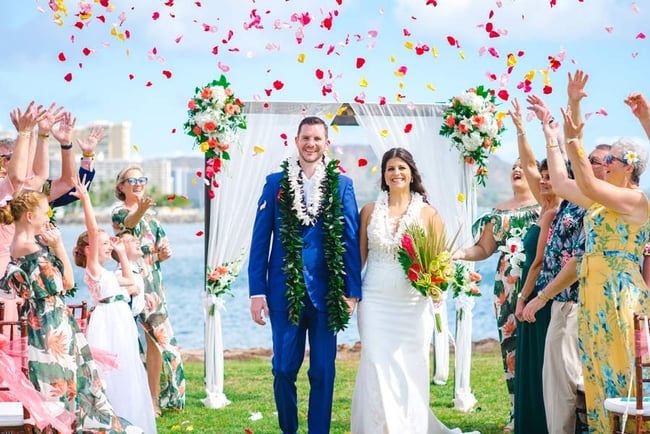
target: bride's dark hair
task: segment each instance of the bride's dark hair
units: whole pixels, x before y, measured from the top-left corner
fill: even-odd
[[[412,179],[410,186],[410,191],[419,193],[422,197],[424,202],[428,203],[426,190],[422,182],[421,176],[418,170],[413,157],[411,153],[405,149],[400,147],[396,147],[385,152],[382,158],[381,169],[381,190],[388,192],[389,188],[386,183],[384,175],[385,173],[387,162],[393,158],[398,158],[404,161],[409,167],[411,171]]]

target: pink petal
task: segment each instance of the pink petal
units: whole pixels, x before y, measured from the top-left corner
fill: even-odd
[[[219,61],[217,65],[219,69],[223,71],[224,72],[229,72],[230,68],[229,66]]]
[[[152,15],[152,19],[154,20],[158,20],[160,17],[160,16],[159,12],[155,11]]]

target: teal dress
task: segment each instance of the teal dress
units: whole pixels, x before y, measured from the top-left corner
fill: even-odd
[[[519,374],[515,378],[515,407],[514,411],[515,433],[538,434],[548,434],[543,397],[543,389],[542,370],[547,329],[550,321],[551,303],[547,303],[536,315],[536,322],[532,323],[524,322],[517,322],[515,371]],[[540,227],[535,223],[529,229],[523,241],[526,258],[522,273],[522,287],[527,277],[529,269],[535,259],[538,240],[540,235]],[[530,298],[534,297],[541,288],[536,285]]]

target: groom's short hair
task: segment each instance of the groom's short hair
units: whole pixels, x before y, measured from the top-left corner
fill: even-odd
[[[328,126],[326,122],[322,119],[320,117],[314,116],[309,116],[302,119],[298,127],[297,133],[298,137],[300,135],[300,131],[303,125],[322,125],[324,128],[325,134],[325,138],[328,138]]]

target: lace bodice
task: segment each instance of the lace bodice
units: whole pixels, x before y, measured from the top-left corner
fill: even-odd
[[[84,282],[87,284],[93,305],[98,305],[99,300],[118,295],[123,295],[128,300],[128,294],[125,289],[120,287],[117,278],[114,274],[102,267],[100,276],[96,277],[91,276],[87,271],[84,276]]]
[[[368,238],[368,260],[395,261],[397,257],[397,252],[405,229],[409,224],[420,223],[420,214],[422,209],[426,206],[421,195],[417,193],[413,193],[410,203],[405,214],[401,217],[390,218],[389,214],[388,201],[388,196],[387,192],[381,192],[376,202],[370,221],[367,228]]]

